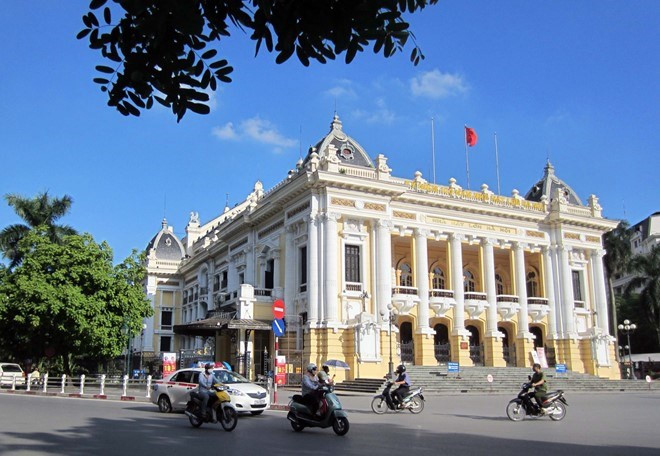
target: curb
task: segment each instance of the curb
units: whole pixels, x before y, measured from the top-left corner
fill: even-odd
[[[270,407],[271,410],[276,410],[287,411],[291,408],[287,405],[281,404],[271,404]]]
[[[112,396],[93,394],[67,393],[45,392],[8,390],[6,391],[0,391],[0,395],[4,394],[25,395],[30,396],[53,397],[72,398],[92,400],[109,400],[128,401],[149,403],[151,402],[150,398],[138,398],[135,396]]]

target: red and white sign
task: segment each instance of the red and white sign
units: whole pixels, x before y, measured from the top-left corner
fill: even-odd
[[[273,304],[272,308],[273,310],[273,315],[275,319],[280,319],[284,318],[285,308],[285,304],[283,300],[281,299],[277,299]]]
[[[166,376],[176,371],[176,353],[162,353],[162,357],[163,367],[162,371],[164,379]]]
[[[284,356],[278,355],[276,359],[276,368],[275,381],[277,385],[283,386],[286,382],[286,357]]]

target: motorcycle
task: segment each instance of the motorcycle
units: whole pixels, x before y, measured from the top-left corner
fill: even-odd
[[[394,383],[390,381],[388,381],[385,388],[381,394],[375,396],[372,401],[371,406],[372,410],[377,414],[384,414],[387,410],[391,410],[397,412],[404,410],[409,410],[411,413],[416,414],[420,413],[424,408],[425,400],[422,393],[423,389],[421,387],[410,391],[403,399],[402,403],[397,405],[393,401],[391,395],[391,389]]]
[[[231,403],[231,399],[224,386],[217,384],[210,389],[216,394],[211,395],[208,402],[209,414],[204,414],[202,410],[202,398],[198,393],[194,391],[190,393],[190,399],[186,405],[185,414],[189,418],[190,424],[194,427],[198,428],[204,423],[216,423],[219,421],[223,429],[228,432],[233,431],[237,424],[238,418],[238,414],[236,409]]]
[[[564,396],[564,392],[561,390],[554,391],[546,394],[541,409],[533,398],[531,390],[532,386],[531,381],[522,384],[521,390],[517,397],[509,402],[506,411],[508,418],[513,421],[522,421],[527,415],[535,417],[548,416],[554,421],[560,421],[565,417],[566,413],[567,402]]]
[[[319,408],[320,415],[314,415],[308,406],[304,404],[302,395],[294,395],[289,404],[289,412],[286,418],[289,420],[294,431],[298,432],[302,431],[305,427],[312,427],[327,428],[332,426],[333,430],[337,435],[342,436],[346,434],[349,430],[349,423],[346,412],[342,408],[341,404],[334,392],[333,386],[323,386],[318,389],[322,392],[321,404]]]

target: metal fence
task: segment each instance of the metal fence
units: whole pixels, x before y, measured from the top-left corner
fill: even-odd
[[[449,343],[445,344],[435,344],[434,346],[435,358],[438,363],[446,363],[451,361],[451,348]]]

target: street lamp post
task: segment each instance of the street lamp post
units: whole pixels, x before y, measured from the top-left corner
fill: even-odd
[[[143,361],[144,341],[144,333],[147,328],[147,326],[144,322],[142,325],[141,337],[140,344],[140,362],[139,367],[140,371],[140,375],[142,374],[143,366]]]
[[[628,345],[626,347],[628,350],[630,366],[630,374],[629,378],[634,379],[634,371],[632,359],[631,345],[630,338],[630,334],[636,330],[636,324],[631,323],[627,318],[623,323],[618,325],[618,329],[623,335],[627,336]]]
[[[388,366],[389,374],[389,378],[392,379],[394,370],[393,366],[392,343],[392,321],[396,318],[397,312],[395,308],[393,308],[392,304],[388,304],[387,309],[389,310],[386,312],[381,310],[381,315],[383,320],[387,319],[389,326],[389,361]]]

